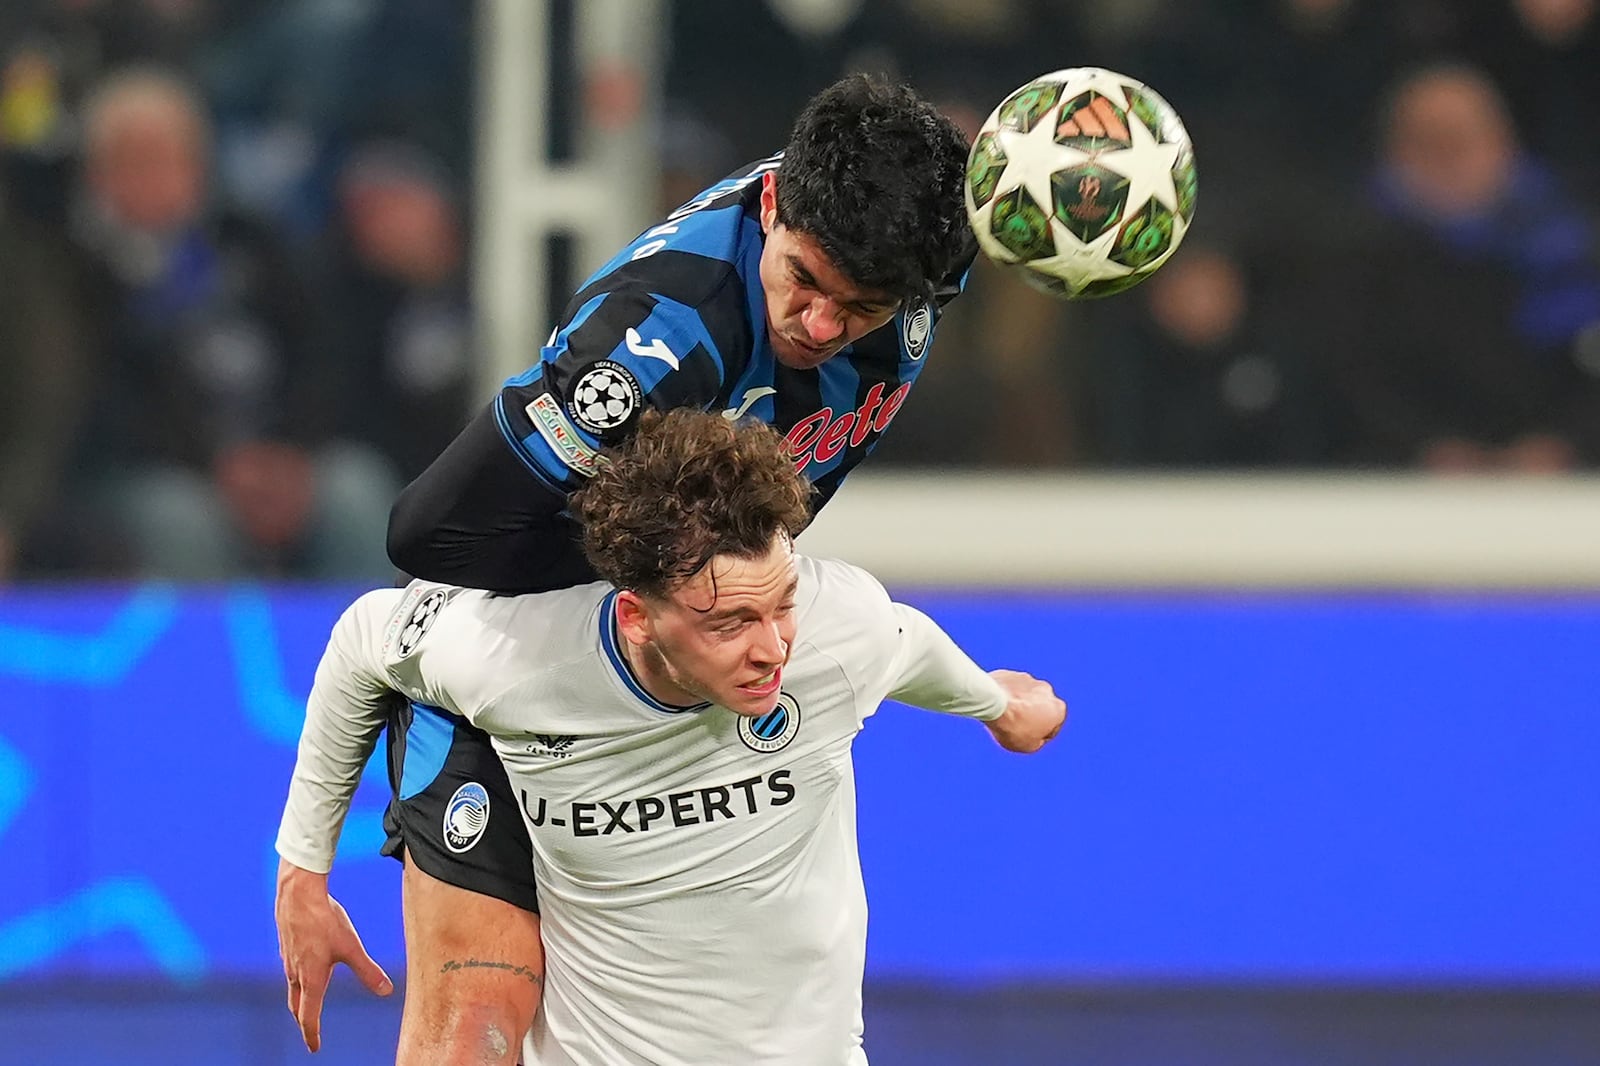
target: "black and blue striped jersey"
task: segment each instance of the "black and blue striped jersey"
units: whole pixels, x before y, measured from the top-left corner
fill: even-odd
[[[763,245],[760,217],[761,177],[782,165],[777,155],[716,184],[643,233],[591,276],[571,299],[534,366],[505,382],[494,404],[495,422],[517,457],[543,484],[563,494],[574,491],[592,471],[600,448],[625,438],[643,407],[719,410],[730,419],[747,416],[763,419],[788,437],[801,469],[817,488],[816,508],[830,499],[845,476],[868,455],[903,404],[923,366],[942,308],[964,286],[970,256],[934,287],[932,299],[907,302],[887,325],[860,338],[815,369],[797,370],[777,362],[768,337],[764,294],[758,271]]]

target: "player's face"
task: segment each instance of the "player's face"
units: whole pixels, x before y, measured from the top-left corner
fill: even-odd
[[[794,604],[797,577],[790,539],[780,535],[765,555],[750,559],[719,555],[665,599],[641,599],[626,591],[618,610],[623,634],[635,648],[634,666],[648,692],[668,703],[686,704],[707,700],[741,715],[757,716],[770,712],[777,704],[783,673],[795,635]],[[631,622],[628,614],[636,607],[638,614]]]
[[[774,175],[765,175],[761,200],[761,222],[766,236],[759,269],[765,297],[768,335],[778,361],[794,369],[809,369],[820,365],[850,343],[892,320],[900,302],[889,294],[861,288],[845,276],[812,236],[787,227],[778,221]]]

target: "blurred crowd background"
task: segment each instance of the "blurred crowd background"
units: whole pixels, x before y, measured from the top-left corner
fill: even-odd
[[[805,98],[844,72],[864,68],[908,79],[974,132],[993,105],[1031,76],[1066,66],[1104,65],[1150,82],[1187,121],[1200,170],[1199,218],[1178,255],[1143,287],[1101,302],[1054,303],[982,261],[875,465],[1048,469],[1361,469],[1556,475],[1600,464],[1600,136],[1600,12],[1591,0],[681,0],[672,12],[658,142],[663,212],[729,171],[778,147]],[[0,577],[389,578],[381,547],[389,502],[492,393],[475,343],[470,269],[475,121],[473,5],[462,0],[4,0],[0,27]]]

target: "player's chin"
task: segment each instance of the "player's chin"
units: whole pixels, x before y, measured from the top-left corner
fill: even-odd
[[[779,362],[791,369],[807,370],[816,368],[829,359],[839,350],[837,345],[827,345],[820,347],[814,347],[800,343],[791,338],[783,338],[781,343],[775,346],[775,353]]]

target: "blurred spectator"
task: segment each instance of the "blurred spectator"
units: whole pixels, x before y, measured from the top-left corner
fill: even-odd
[[[1115,466],[1269,467],[1314,464],[1326,456],[1326,431],[1302,340],[1310,318],[1293,309],[1292,293],[1301,287],[1283,273],[1293,266],[1190,242],[1138,290],[1107,302],[1103,324],[1111,328],[1113,340],[1095,345],[1090,388],[1095,417],[1095,459]]]
[[[947,307],[930,357],[908,402],[877,446],[883,462],[906,466],[1008,466],[1037,468],[1068,465],[1081,460],[1082,424],[1079,378],[1082,369],[1072,306],[1035,291],[1014,274],[979,255],[963,296]]]
[[[83,328],[70,298],[72,269],[71,253],[57,233],[26,219],[8,215],[0,204],[0,351],[4,356],[7,383],[0,397],[0,584],[17,575],[28,576],[39,566],[39,541],[49,538],[46,530],[61,501],[58,495],[74,437],[85,378]]]
[[[1350,405],[1349,457],[1358,461],[1421,466],[1438,470],[1561,470],[1600,459],[1600,252],[1593,221],[1542,162],[1521,149],[1503,98],[1481,71],[1447,64],[1426,69],[1403,81],[1387,100],[1383,146],[1361,235],[1334,272],[1350,314],[1334,365]]]
[[[212,37],[237,12],[267,0],[8,0],[0,6],[0,158],[12,203],[18,212],[60,223],[66,219],[81,126],[79,111],[85,94],[107,71],[142,62],[192,72]]]
[[[1404,4],[1375,5],[1354,0],[1266,0],[1242,34],[1250,44],[1242,79],[1227,82],[1239,90],[1202,117],[1202,128],[1191,131],[1218,156],[1216,172],[1220,176],[1238,153],[1244,163],[1303,208],[1307,181],[1317,181],[1319,191],[1352,178],[1360,170],[1372,101],[1391,77],[1404,52],[1405,37],[1393,26]],[[1246,165],[1238,165],[1225,172],[1243,177]]]
[[[466,236],[453,181],[438,161],[413,145],[380,141],[355,151],[338,178],[337,221],[318,257],[317,365],[320,382],[316,392],[334,407],[324,418],[341,436],[378,446],[406,481],[422,471],[454,437],[465,421],[478,384],[473,377],[471,319],[464,266]]]
[[[245,573],[370,579],[388,575],[382,548],[387,509],[397,488],[393,471],[371,450],[327,442],[315,422],[314,379],[307,364],[307,295],[270,234],[211,202],[208,166],[210,129],[199,101],[185,81],[153,68],[115,73],[94,91],[84,109],[84,171],[75,233],[85,260],[87,307],[98,334],[82,467],[114,530],[124,537],[137,572],[175,578],[216,579]]]
[[[32,34],[23,33],[4,39],[10,42],[0,59],[0,170],[11,213],[58,225],[65,222],[77,131],[72,110],[72,88],[66,62],[55,42]]]
[[[394,136],[422,144],[458,173],[470,163],[472,124],[468,119],[471,88],[470,50],[472,6],[452,0],[233,0],[234,13],[208,50],[199,71],[218,120],[218,179],[233,199],[276,221],[297,239],[315,236],[338,208],[330,197],[340,163],[352,144],[374,136]]]
[[[655,147],[660,169],[659,213],[664,215],[687,203],[712,184],[733,172],[743,161],[728,138],[696,111],[679,102],[669,100],[665,104]]]
[[[1483,12],[1470,49],[1505,92],[1514,118],[1531,148],[1574,179],[1591,202],[1600,197],[1600,139],[1593,134],[1593,109],[1600,96],[1600,5],[1594,0],[1497,0]]]

